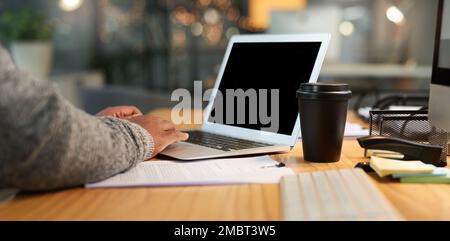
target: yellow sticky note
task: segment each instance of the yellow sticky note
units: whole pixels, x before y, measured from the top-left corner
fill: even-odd
[[[432,165],[426,164],[420,161],[401,161],[397,160],[378,157],[373,155],[371,158],[370,165],[380,177],[383,177],[394,174],[417,173],[432,173],[435,168],[437,168]]]
[[[381,150],[371,149],[367,149],[367,154],[366,152],[367,157],[375,156],[383,158],[392,159],[397,159],[402,160],[404,157],[404,155],[400,153],[391,151]]]

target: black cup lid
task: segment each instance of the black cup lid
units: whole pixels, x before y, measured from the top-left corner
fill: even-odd
[[[310,92],[321,92],[340,91],[348,91],[348,84],[342,83],[303,83],[302,85],[301,83],[300,89],[301,91]]]
[[[305,99],[349,99],[351,96],[351,92],[349,88],[348,84],[342,83],[302,83],[300,88],[297,92],[297,97]]]

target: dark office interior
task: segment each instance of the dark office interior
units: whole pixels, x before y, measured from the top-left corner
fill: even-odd
[[[194,80],[203,80],[205,89],[213,86],[228,41],[234,34],[329,32],[333,35],[319,81],[348,82],[355,93],[351,105],[355,109],[374,106],[383,97],[396,96],[402,101],[408,100],[422,102],[426,99],[431,74],[437,1],[407,0],[346,0],[330,1],[324,0],[270,1],[262,6],[254,0],[237,1],[233,0],[163,0],[153,1],[139,0],[125,1],[103,0],[99,1],[1,0],[0,4],[1,24],[6,27],[12,20],[26,28],[30,18],[39,18],[50,27],[46,41],[52,45],[52,58],[47,77],[58,85],[65,96],[77,105],[94,114],[108,104],[134,104],[147,111],[166,106],[171,91],[178,88],[192,89]],[[10,48],[14,41],[6,41],[11,37],[20,42],[21,35],[15,36],[3,26],[0,35]],[[32,35],[22,37],[33,39]]]

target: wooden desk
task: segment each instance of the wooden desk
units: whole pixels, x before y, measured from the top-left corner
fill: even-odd
[[[90,189],[78,188],[51,193],[28,195],[20,195],[12,201],[5,203],[0,203],[0,220],[281,220],[280,198],[278,185],[225,185],[223,186],[162,187],[141,188],[107,189]],[[389,179],[380,179],[372,175],[372,178],[381,190],[406,219],[413,220],[450,220],[450,185],[442,184],[401,184]],[[350,168],[363,159],[363,151],[354,140],[344,140],[342,157],[340,162],[328,164],[308,163],[303,161],[300,142],[290,153],[272,156],[278,160],[284,162],[298,172],[345,168]],[[171,113],[166,110],[154,111],[154,115],[169,117]]]

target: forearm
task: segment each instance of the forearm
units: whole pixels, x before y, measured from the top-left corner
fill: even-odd
[[[137,163],[150,157],[152,153],[153,143],[152,137],[142,128],[127,121],[109,118],[99,118],[91,116],[75,108],[61,97],[49,83],[34,80],[27,76],[14,70],[0,73],[0,188],[15,188],[32,191],[39,190],[48,190],[75,186],[103,179],[128,169]]]

